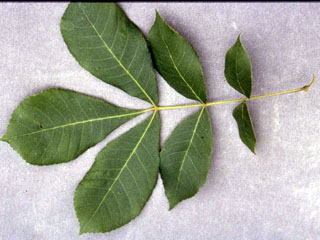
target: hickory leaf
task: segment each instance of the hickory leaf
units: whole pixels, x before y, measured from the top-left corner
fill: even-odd
[[[74,208],[80,224],[80,234],[91,232],[108,232],[124,225],[139,215],[151,195],[157,181],[159,168],[167,196],[171,210],[180,202],[195,195],[206,181],[212,160],[213,133],[208,108],[213,105],[244,101],[234,109],[233,115],[238,125],[240,138],[253,153],[256,140],[246,101],[266,97],[308,90],[315,80],[315,76],[310,84],[301,88],[258,96],[251,97],[251,64],[249,56],[242,44],[239,36],[236,42],[226,54],[224,73],[228,83],[247,98],[211,102],[207,102],[206,87],[201,65],[193,46],[165,22],[157,11],[155,21],[148,36],[153,58],[152,58],[142,33],[127,17],[116,3],[70,3],[62,17],[60,27],[63,38],[69,50],[81,66],[99,79],[120,89],[133,96],[151,103],[151,108],[140,110],[132,110],[118,107],[102,100],[69,90],[57,89],[49,89],[27,98],[21,102],[12,115],[5,134],[0,140],[7,142],[29,163],[37,165],[47,165],[71,161],[104,138],[115,129],[132,118],[146,112],[154,112],[148,118],[108,144],[97,155],[94,163],[76,189],[74,197]],[[201,109],[180,122],[168,138],[160,152],[160,111],[201,106]],[[171,87],[184,96],[200,102],[195,105],[158,106],[158,89],[153,64]]]
[[[205,182],[211,165],[212,157],[213,136],[210,117],[207,109],[203,108],[202,109],[183,120],[174,130],[165,143],[160,153],[161,160],[160,169],[161,175],[165,189],[165,193],[169,201],[170,209],[183,200],[194,196]]]
[[[93,165],[84,178],[79,184],[76,190],[74,198],[74,205],[80,224],[80,234],[88,232],[104,232],[113,230],[127,223],[134,218],[139,215],[143,207],[149,198],[156,183],[158,175],[159,161],[159,152],[160,120],[159,113],[154,112],[152,116],[107,145],[97,156]]]
[[[236,42],[228,51],[226,55],[225,62],[225,68],[224,73],[228,83],[235,89],[247,97],[250,98],[251,93],[252,83],[251,62],[249,56],[242,44],[239,33],[239,35]]]
[[[254,148],[255,148],[256,143],[256,139],[254,130],[249,112],[247,106],[246,102],[244,102],[240,104],[233,110],[233,116],[235,119],[237,123],[239,131],[239,134],[242,141],[254,154],[255,152]]]
[[[148,40],[150,43],[155,65],[159,72],[168,83],[172,87],[179,93],[188,98],[196,100],[202,103],[205,103],[207,99],[206,94],[206,87],[200,62],[198,57],[192,45],[187,41],[164,21],[158,12],[156,12],[156,19],[148,35]]]
[[[47,165],[65,162],[75,159],[86,150],[99,142],[106,137],[109,133],[122,124],[132,118],[144,112],[143,110],[131,110],[118,107],[96,98],[68,90],[58,89],[49,89],[29,97],[22,101],[13,113],[9,122],[6,133],[1,139],[7,142],[29,163],[37,165]]]
[[[61,32],[69,50],[82,67],[101,80],[114,86],[121,89],[131,95],[147,101],[154,105],[158,105],[158,95],[157,84],[150,54],[147,47],[146,42],[142,33],[125,15],[121,8],[116,3],[70,3],[63,16],[61,22]]]

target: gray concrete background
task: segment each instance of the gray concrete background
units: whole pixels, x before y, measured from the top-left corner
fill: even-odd
[[[249,105],[257,135],[256,157],[240,141],[232,113],[235,104],[220,105],[210,108],[215,138],[214,145],[213,163],[206,183],[196,196],[181,203],[170,212],[160,178],[150,200],[139,217],[123,227],[106,234],[86,234],[78,236],[79,226],[73,207],[73,194],[77,185],[92,164],[97,153],[109,142],[146,117],[142,116],[119,128],[104,140],[72,162],[53,166],[39,167],[28,164],[6,143],[0,142],[0,240],[118,239],[314,239],[320,239],[320,100],[319,82],[307,93],[299,93],[251,101]],[[193,44],[200,58],[208,87],[208,97],[210,101],[238,98],[240,94],[227,85],[223,74],[225,53],[235,41],[238,34],[242,31],[242,40],[252,60],[253,70],[253,95],[257,95],[301,87],[309,83],[314,72],[320,79],[320,4],[316,3],[126,3],[119,4],[146,35],[154,20],[156,7],[165,20]],[[97,79],[81,68],[68,51],[60,33],[59,22],[68,3],[0,3],[0,136],[4,134],[11,114],[21,101],[30,95],[51,87],[63,87],[101,98],[125,107],[140,108],[148,105]],[[161,142],[165,141],[178,122],[196,109],[161,112],[162,123]],[[185,104],[193,102],[176,93],[158,76],[161,105]]]

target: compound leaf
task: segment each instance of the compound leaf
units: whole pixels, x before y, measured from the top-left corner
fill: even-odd
[[[143,110],[130,110],[114,106],[99,99],[82,94],[67,90],[59,89],[49,89],[29,97],[22,101],[13,113],[9,122],[6,133],[1,139],[9,143],[27,162],[37,165],[47,165],[66,162],[74,159],[86,150],[102,140],[112,131],[119,126],[130,119],[144,112]]]
[[[249,56],[247,52],[243,46],[240,37],[240,33],[236,42],[228,51],[226,55],[225,64],[225,68],[224,72],[227,82],[235,89],[247,97],[250,98],[252,86],[252,81],[251,62]]]
[[[158,175],[159,163],[160,114],[155,112],[152,116],[107,145],[98,155],[92,167],[78,186],[74,198],[74,205],[78,219],[80,223],[80,234],[88,232],[107,232],[117,228],[127,223],[140,214],[142,209],[149,198],[156,183]]]
[[[121,89],[131,95],[147,101],[154,105],[158,105],[158,95],[157,84],[153,67],[152,60],[142,33],[126,16],[120,7],[114,3],[70,3],[63,16],[61,22],[61,30],[64,40],[72,54],[82,67],[101,80]]]
[[[161,177],[162,177],[165,189],[165,193],[169,201],[170,209],[183,200],[194,196],[205,182],[211,165],[212,157],[212,152],[213,136],[210,118],[207,109],[203,108],[201,110],[188,117],[179,124],[166,141],[161,151],[160,155],[161,159],[160,168]]]
[[[233,110],[233,116],[235,119],[237,123],[240,137],[243,143],[254,153],[256,153],[254,149],[256,144],[256,139],[254,129],[252,124],[250,115],[247,106],[248,105],[244,102],[240,104]]]
[[[177,32],[173,29],[163,20],[158,12],[156,12],[156,19],[148,35],[148,40],[150,43],[153,56],[156,67],[159,72],[173,89],[188,98],[196,100],[202,103],[205,103],[207,99],[206,94],[206,87],[200,62],[198,57],[192,45],[187,41]]]

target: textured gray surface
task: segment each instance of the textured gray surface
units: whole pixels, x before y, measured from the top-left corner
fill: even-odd
[[[215,137],[212,169],[205,185],[196,196],[183,202],[169,213],[162,183],[160,179],[149,201],[139,217],[120,229],[104,234],[86,234],[78,236],[79,227],[73,207],[73,193],[78,183],[92,164],[96,155],[105,145],[145,117],[134,120],[115,131],[103,141],[70,163],[52,166],[41,167],[29,165],[6,143],[0,142],[0,240],[75,239],[278,239],[320,239],[320,120],[320,105],[319,82],[306,94],[300,93],[252,101],[249,105],[258,139],[255,157],[239,140],[236,124],[232,117],[232,110],[235,104],[221,105],[210,108]],[[191,42],[197,51],[204,70],[210,101],[238,98],[239,94],[226,84],[223,73],[225,54],[241,30],[243,42],[253,62],[253,95],[285,90],[304,86],[311,80],[313,72],[320,77],[320,4],[314,3],[157,3],[120,3],[127,14],[146,34],[152,25],[156,7],[165,19],[187,39]],[[59,21],[68,3],[0,3],[0,135],[3,135],[12,112],[25,97],[51,87],[63,87],[102,98],[125,107],[149,107],[146,103],[130,97],[119,90],[103,83],[81,68],[69,53],[60,33]],[[161,112],[162,126],[161,140],[162,144],[179,121],[196,109]],[[184,104],[193,102],[177,94],[158,76],[161,105]]]

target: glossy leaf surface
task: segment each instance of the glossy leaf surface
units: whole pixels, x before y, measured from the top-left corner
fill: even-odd
[[[59,89],[49,89],[29,97],[22,101],[13,113],[9,122],[6,133],[1,140],[8,142],[27,162],[37,165],[47,165],[66,162],[74,159],[86,150],[102,140],[112,131],[119,126],[130,119],[144,112],[140,110],[130,110],[114,106],[99,99],[82,94],[67,90]]]
[[[124,13],[118,5],[114,3],[70,3],[61,20],[61,31],[64,39],[70,51],[80,65],[92,74],[103,81],[121,89],[131,95],[147,101],[154,105],[158,105],[158,95],[157,84],[150,54],[147,47],[146,42],[140,30],[126,17]]]
[[[213,136],[210,118],[207,109],[204,108],[188,117],[179,124],[168,138],[163,147],[160,154],[161,158],[160,170],[165,189],[165,193],[169,201],[170,209],[183,200],[194,196],[205,182],[211,165],[212,157]]]
[[[192,45],[187,41],[177,32],[173,29],[163,20],[158,12],[156,14],[156,19],[148,35],[148,40],[150,43],[152,52],[156,67],[159,72],[168,83],[172,87],[178,92],[188,98],[196,100],[200,102],[205,103],[207,99],[206,94],[206,87],[200,62],[198,57]]]
[[[226,55],[225,64],[225,68],[224,73],[228,83],[235,89],[244,95],[249,98],[251,94],[252,85],[252,81],[251,62],[249,56],[242,43],[239,35],[236,42],[228,51]]]
[[[109,143],[98,155],[92,167],[78,186],[74,198],[74,205],[78,219],[80,223],[80,234],[88,232],[107,232],[117,228],[127,223],[134,218],[139,215],[143,207],[149,198],[156,183],[158,175],[159,161],[159,152],[160,120],[159,113],[154,113],[153,115],[115,140]]]
[[[256,144],[256,139],[255,134],[250,115],[247,106],[248,105],[244,102],[240,104],[233,110],[233,116],[235,119],[237,123],[240,137],[243,143],[254,153],[256,153],[254,149]]]

